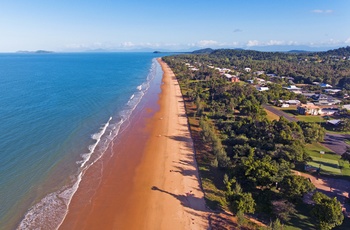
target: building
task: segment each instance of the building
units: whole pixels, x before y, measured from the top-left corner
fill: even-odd
[[[224,74],[225,77],[228,81],[233,82],[239,82],[240,81],[238,76],[228,74]]]
[[[315,100],[315,104],[320,105],[333,105],[340,104],[341,102],[341,101],[332,97],[328,95],[322,94],[316,94],[311,97],[311,98]]]
[[[251,68],[247,67],[243,69],[247,72],[251,72]]]
[[[329,120],[328,119],[327,124],[330,124],[334,126],[339,126],[337,125],[341,124],[341,120]]]
[[[297,110],[299,114],[304,115],[319,115],[319,113],[321,109],[320,107],[315,105],[312,103],[306,103],[308,104],[303,104],[297,107]]]
[[[283,88],[288,90],[297,94],[301,94],[302,93],[301,88],[298,87],[294,85],[291,85],[287,87],[283,87]]]
[[[320,87],[325,88],[332,88],[332,86],[328,84],[324,83],[319,84]]]
[[[341,89],[325,89],[324,92],[330,94],[335,94],[341,91]]]
[[[257,90],[260,91],[266,91],[270,89],[267,87],[257,87]]]
[[[339,112],[339,109],[337,108],[322,108],[319,112],[319,114],[323,116],[326,115],[333,115]]]
[[[290,105],[299,105],[302,103],[298,100],[287,100],[283,102]]]

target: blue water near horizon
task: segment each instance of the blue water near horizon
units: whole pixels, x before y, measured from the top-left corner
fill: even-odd
[[[0,54],[0,190],[0,228],[35,229],[33,228],[54,229],[59,225],[61,220],[65,215],[72,195],[78,187],[85,170],[102,156],[111,141],[118,135],[121,124],[127,120],[147,90],[151,81],[161,70],[154,58],[161,54],[143,53],[79,53],[73,54],[55,53],[53,54]]]

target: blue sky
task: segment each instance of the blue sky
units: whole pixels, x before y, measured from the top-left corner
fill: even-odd
[[[337,47],[350,45],[350,1],[346,0],[217,0],[151,0],[108,0],[58,0],[33,0],[29,1],[21,0],[0,0],[0,52],[10,52],[20,50],[34,50],[43,49],[57,51],[82,51],[95,49],[116,50],[131,50],[139,48],[144,48],[174,50],[184,50],[208,47],[217,48],[244,48],[265,47],[266,49],[270,47],[292,45],[296,47],[304,46],[315,47]]]

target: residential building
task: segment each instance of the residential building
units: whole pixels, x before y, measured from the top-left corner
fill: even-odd
[[[304,115],[319,115],[319,111],[322,109],[320,107],[315,105],[312,103],[306,103],[308,104],[303,104],[297,107],[297,110],[299,114]]]

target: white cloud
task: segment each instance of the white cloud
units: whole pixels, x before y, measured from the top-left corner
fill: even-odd
[[[218,42],[213,40],[202,40],[198,42],[197,43],[196,45],[200,47],[213,46],[218,45]]]
[[[350,44],[350,36],[345,42],[345,44]]]
[[[286,43],[283,41],[275,40],[271,40],[266,43],[267,46],[279,45],[283,45]]]
[[[250,47],[254,46],[258,46],[262,44],[257,40],[251,40],[247,42],[249,43],[246,44],[246,46]]]
[[[129,41],[127,42],[125,42],[121,43],[121,47],[128,48],[136,46],[135,45],[135,44]]]
[[[327,10],[316,9],[311,11],[312,13],[323,14],[330,14],[334,12],[334,11],[329,9]]]
[[[238,28],[233,31],[234,33],[238,33],[243,32],[243,30]]]

